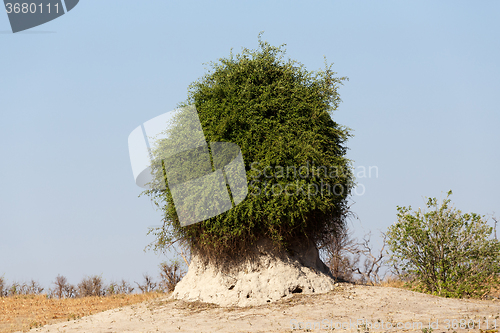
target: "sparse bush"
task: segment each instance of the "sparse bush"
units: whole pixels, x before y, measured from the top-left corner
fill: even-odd
[[[0,297],[4,297],[7,296],[7,290],[8,288],[5,281],[4,276],[0,277]]]
[[[115,282],[111,282],[107,288],[106,291],[106,295],[127,294],[131,294],[135,288],[131,286],[128,282],[122,279],[120,283]]]
[[[324,243],[319,252],[322,254],[322,259],[329,268],[333,276],[340,281],[354,282],[354,278],[353,273],[357,264],[356,258],[350,257],[350,249],[355,246],[355,240],[351,238],[352,234],[347,228],[338,231],[337,234],[333,234],[329,235],[329,241]]]
[[[143,275],[144,279],[144,283],[142,285],[136,282],[135,282],[138,286],[142,293],[146,293],[150,292],[155,291],[157,287],[157,283],[153,282],[153,280],[151,276],[147,274],[145,274]]]
[[[120,284],[118,287],[118,289],[119,293],[126,294],[131,294],[135,288],[131,286],[128,282],[122,279]]]
[[[28,283],[24,282],[23,283],[19,282],[14,282],[9,286],[5,283],[5,279],[2,277],[0,277],[0,297],[12,296],[21,295],[36,295],[41,294],[44,288],[40,286],[38,282],[32,280]]]
[[[363,241],[350,249],[350,253],[354,254],[356,263],[355,272],[361,276],[359,282],[363,284],[376,285],[380,285],[384,279],[386,272],[380,271],[386,266],[387,262],[384,252],[387,242],[387,236],[382,233],[382,246],[378,253],[374,252],[371,242],[371,232],[364,236]],[[357,264],[362,256],[364,258],[362,270]]]
[[[8,288],[7,294],[8,296],[12,296],[19,295],[21,291],[21,284],[18,282],[14,281]]]
[[[23,294],[27,295],[30,294],[38,295],[42,293],[44,289],[44,288],[40,286],[40,284],[36,281],[32,279],[28,284],[23,284]]]
[[[105,288],[101,276],[94,275],[94,276],[84,278],[78,285],[77,289],[78,297],[97,296],[105,296]]]
[[[66,277],[59,275],[58,275],[54,283],[55,284],[54,293],[56,297],[60,299],[63,298],[64,292],[67,285],[67,281]]]
[[[321,248],[322,258],[325,263],[330,269],[333,276],[341,281],[373,285],[377,285],[381,283],[385,276],[383,269],[386,265],[386,258],[384,255],[384,251],[386,244],[386,236],[382,233],[383,239],[382,247],[378,253],[375,253],[371,241],[371,233],[365,235],[362,242],[358,242],[356,238],[352,238],[352,234],[346,227],[335,234],[332,234],[330,240]]]
[[[74,298],[76,297],[78,293],[77,289],[74,285],[70,284],[68,284],[65,290],[65,297],[68,298]]]
[[[106,296],[114,295],[118,294],[117,290],[118,288],[118,284],[115,282],[113,281],[107,286],[106,291]]]
[[[56,287],[52,290],[52,294],[56,296],[58,298],[69,298],[76,297],[77,291],[74,285],[69,284],[67,281],[66,277],[59,275],[58,275],[54,283]]]
[[[160,264],[160,273],[161,281],[158,286],[165,292],[169,292],[173,291],[175,287],[185,274],[182,270],[179,262],[174,260],[169,263],[165,262]]]
[[[391,258],[392,262],[401,268],[401,274],[415,278],[419,284],[417,288],[422,291],[448,297],[481,297],[488,293],[499,281],[500,265],[500,241],[491,238],[493,228],[489,226],[482,216],[472,213],[463,214],[452,206],[448,198],[453,192],[449,191],[446,199],[439,206],[436,198],[429,198],[427,204],[428,212],[420,210],[412,212],[411,207],[398,207],[398,221],[390,227],[387,234],[389,247],[392,253]]]

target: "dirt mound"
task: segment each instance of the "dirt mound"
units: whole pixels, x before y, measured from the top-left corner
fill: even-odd
[[[31,332],[45,333],[60,332],[70,333],[89,332],[217,332],[225,333],[244,332],[265,332],[284,333],[309,331],[314,332],[338,331],[343,332],[408,332],[421,333],[426,330],[430,332],[480,332],[494,332],[498,329],[500,314],[500,305],[498,301],[478,300],[448,299],[394,288],[361,286],[341,283],[333,291],[323,294],[295,294],[289,298],[259,306],[249,307],[222,307],[212,304],[159,299],[111,310],[76,320],[68,321],[35,329]]]
[[[318,249],[312,244],[305,246],[295,246],[292,253],[280,252],[274,249],[270,241],[260,241],[248,253],[245,259],[215,262],[206,260],[201,255],[193,254],[191,263],[187,274],[177,285],[173,293],[172,298],[188,301],[199,301],[213,303],[223,306],[244,306],[265,304],[285,298],[297,293],[311,294],[328,292],[334,289],[335,281],[328,269],[319,258]]]

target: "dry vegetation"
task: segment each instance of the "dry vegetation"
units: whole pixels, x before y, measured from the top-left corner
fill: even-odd
[[[36,295],[22,295],[0,298],[0,333],[7,333],[21,331],[27,331],[32,328],[63,321],[69,321],[104,311],[165,296],[165,293],[151,292],[153,293],[135,294],[123,294],[103,297],[96,296],[77,298],[65,298],[61,299],[53,298],[48,298],[46,294]]]
[[[15,282],[7,284],[4,277],[0,275],[0,333],[27,331],[34,328],[63,321],[69,321],[108,310],[162,297],[168,294],[182,277],[184,272],[180,267],[179,263],[174,261],[170,264],[164,263],[160,264],[160,280],[155,282],[150,275],[145,274],[143,284],[135,282],[137,288],[132,287],[127,281],[115,282],[105,285],[101,276],[91,276],[83,278],[79,284],[75,285],[69,283],[66,277],[58,275],[52,284],[53,288],[45,289],[32,279],[29,283]],[[143,292],[133,294],[134,290]]]
[[[62,276],[58,276],[53,283],[53,288],[46,290],[33,280],[28,283],[14,282],[8,286],[4,278],[0,276],[0,333],[7,333],[19,331],[27,331],[34,328],[65,321],[70,321],[108,310],[155,299],[158,305],[168,303],[164,298],[173,289],[185,273],[177,261],[160,264],[160,280],[155,282],[151,276],[145,274],[143,284],[136,283],[137,288],[132,287],[127,281],[112,282],[108,285],[104,285],[102,278],[98,276],[85,277],[78,285],[72,285]],[[375,252],[368,236],[359,243],[350,237],[350,233],[346,230],[320,249],[324,261],[330,269],[334,276],[350,285],[368,285],[417,291],[418,281],[405,279],[388,266],[384,253],[387,238],[383,237],[382,249]],[[173,307],[178,310],[188,310],[192,314],[219,306],[198,302],[187,303],[179,301]],[[495,282],[490,291],[482,296],[483,300],[500,300],[500,288]],[[284,304],[291,306],[302,303],[312,295],[295,295],[294,299],[284,300]],[[142,294],[132,294],[134,289]]]

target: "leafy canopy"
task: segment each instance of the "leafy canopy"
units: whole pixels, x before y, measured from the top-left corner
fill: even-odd
[[[207,142],[233,142],[241,148],[249,185],[249,193],[245,200],[234,208],[220,215],[201,222],[184,227],[180,226],[169,190],[144,192],[164,211],[164,222],[163,227],[149,230],[157,239],[151,246],[156,250],[162,250],[179,240],[187,244],[189,248],[215,255],[243,252],[250,243],[262,238],[272,239],[278,248],[288,248],[293,242],[308,239],[318,244],[329,234],[343,228],[347,209],[346,201],[351,192],[353,181],[352,168],[349,160],[345,156],[347,148],[345,144],[350,135],[349,130],[332,120],[332,111],[336,110],[341,101],[337,89],[347,77],[338,78],[325,60],[325,70],[309,71],[301,64],[293,60],[284,60],[284,45],[277,47],[259,39],[259,50],[243,49],[242,53],[210,63],[211,67],[208,73],[189,87],[188,99],[179,107],[196,106]]]
[[[448,297],[479,297],[488,292],[492,286],[499,282],[498,277],[500,270],[500,242],[491,238],[492,230],[483,217],[474,213],[463,213],[451,205],[449,197],[453,192],[449,191],[446,199],[439,205],[436,198],[429,198],[427,204],[428,211],[412,211],[410,207],[398,207],[398,221],[390,227],[387,236],[393,262],[402,267],[406,274],[416,279],[420,284],[417,289],[426,292]]]

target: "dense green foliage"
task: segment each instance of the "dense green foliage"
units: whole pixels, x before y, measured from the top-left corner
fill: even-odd
[[[294,241],[310,240],[318,244],[324,240],[325,236],[343,228],[347,209],[346,201],[353,185],[353,177],[349,160],[345,158],[346,150],[345,142],[350,135],[347,128],[341,126],[332,120],[332,111],[336,110],[340,101],[337,89],[345,78],[338,78],[329,65],[323,70],[312,72],[296,61],[283,59],[283,46],[275,47],[259,39],[260,50],[243,49],[241,54],[230,56],[211,63],[212,68],[205,76],[190,85],[188,99],[179,106],[196,106],[207,142],[233,142],[241,147],[249,185],[249,193],[246,199],[236,207],[220,215],[201,222],[184,227],[180,226],[169,190],[144,192],[164,211],[164,227],[149,230],[157,239],[152,245],[157,250],[164,249],[179,239],[192,249],[203,250],[209,254],[237,253],[242,251],[251,243],[260,238],[272,239],[277,247],[286,248]]]
[[[428,211],[412,211],[410,207],[398,207],[398,222],[391,226],[387,234],[393,262],[401,265],[405,273],[419,282],[418,290],[447,297],[479,297],[487,293],[493,285],[499,282],[498,277],[500,270],[500,243],[495,239],[491,239],[492,229],[481,216],[473,213],[464,214],[450,205],[451,190],[446,198],[439,206],[436,198],[429,198],[427,205]]]

